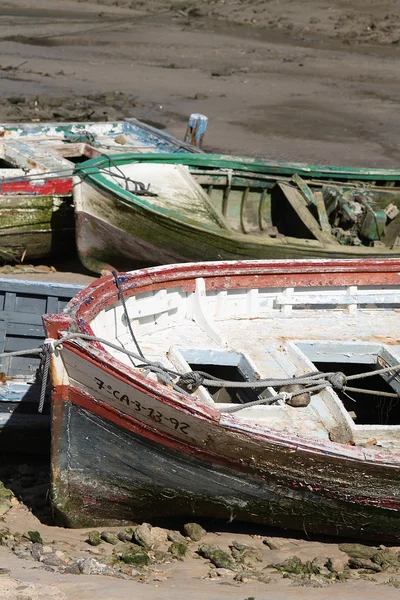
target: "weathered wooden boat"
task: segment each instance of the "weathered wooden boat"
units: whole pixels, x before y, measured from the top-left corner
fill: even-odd
[[[50,435],[49,402],[45,403],[43,412],[38,414],[41,389],[41,358],[35,350],[43,344],[45,337],[42,321],[42,314],[49,311],[61,311],[70,299],[80,291],[84,286],[3,278],[0,281],[0,355],[7,352],[8,356],[0,357],[0,447],[9,451],[48,452],[50,445]],[[23,351],[24,355],[14,355],[15,352]]]
[[[175,516],[186,518],[208,516],[256,522],[304,531],[394,542],[400,541],[400,259],[351,260],[243,261],[171,265],[100,278],[76,296],[60,314],[43,316],[52,348],[52,503],[68,526],[94,526]]]
[[[0,144],[0,262],[14,262],[37,259],[53,254],[67,253],[74,248],[75,230],[72,200],[72,164],[48,151],[47,147],[35,146],[20,140],[14,140]]]
[[[140,153],[179,152],[198,153],[200,149],[135,119],[128,119],[117,122],[0,124],[0,221],[0,261],[10,262],[39,259],[51,255],[66,254],[75,248],[75,230],[72,200],[72,174],[75,163],[116,152],[130,149]]]
[[[102,122],[76,122],[16,123],[0,124],[0,139],[5,141],[16,140],[43,146],[48,148],[59,156],[77,162],[81,162],[103,154],[132,151],[136,153],[166,153],[183,152],[198,153],[202,151],[192,144],[187,134],[187,142],[182,141],[166,132],[151,126],[134,118],[128,118],[120,121]],[[201,117],[201,133],[203,136],[205,127],[203,123],[206,118],[201,115],[192,115],[188,123],[197,123]]]
[[[88,161],[83,167],[74,190],[78,251],[82,262],[93,271],[116,268],[121,270],[131,268],[134,260],[140,266],[200,260],[275,258],[398,256],[400,245],[400,170],[361,169],[338,167],[323,167],[285,163],[271,163],[250,159],[213,155],[137,156],[128,154],[113,157],[110,163],[101,158]]]

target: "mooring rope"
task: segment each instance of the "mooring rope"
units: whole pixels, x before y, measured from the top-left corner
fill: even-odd
[[[352,392],[391,398],[400,398],[400,394],[359,388],[347,387],[346,381],[398,371],[400,370],[400,364],[395,365],[370,372],[347,376],[340,372],[325,373],[319,372],[314,372],[305,376],[280,379],[274,378],[240,382],[219,379],[200,371],[193,371],[183,374],[163,366],[161,363],[148,360],[144,356],[132,329],[131,333],[132,338],[138,350],[136,353],[98,336],[80,333],[69,333],[57,340],[45,340],[44,344],[39,347],[20,351],[0,353],[0,358],[7,357],[37,354],[42,356],[43,370],[39,405],[38,410],[42,413],[45,399],[51,354],[65,342],[75,340],[94,341],[120,352],[139,362],[135,367],[156,374],[164,384],[170,386],[179,393],[190,394],[197,390],[199,386],[222,388],[251,389],[297,385],[305,386],[298,390],[281,392],[269,398],[260,398],[255,401],[224,408],[222,412],[234,412],[254,406],[265,404],[271,404],[283,399],[286,402],[296,396],[306,393],[314,393],[329,387],[345,392]],[[120,282],[116,278],[116,285],[120,291]],[[131,320],[126,316],[129,326]],[[124,310],[128,316],[126,305]]]

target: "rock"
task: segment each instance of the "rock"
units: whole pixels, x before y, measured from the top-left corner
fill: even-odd
[[[400,554],[392,550],[386,548],[378,551],[371,558],[372,562],[380,566],[383,571],[389,571],[393,573],[397,573],[400,572]]]
[[[327,564],[329,560],[329,558],[327,557],[315,557],[311,562],[311,564],[313,571],[317,572],[325,576],[330,574],[332,572],[327,568]]]
[[[243,573],[238,573],[234,576],[234,580],[243,583],[248,583],[253,578],[252,575],[253,574],[241,572]]]
[[[106,575],[126,579],[128,578],[128,576],[100,562],[93,558],[83,558],[77,560],[76,563],[78,566],[80,573],[87,575]]]
[[[198,524],[196,523],[186,523],[183,528],[185,536],[188,537],[193,541],[197,542],[201,540],[206,534],[207,533],[205,529]]]
[[[369,559],[355,558],[349,558],[348,563],[349,567],[353,569],[366,569],[369,571],[377,572],[381,572],[383,570],[381,566],[377,564],[372,562],[373,561]]]
[[[0,499],[0,516],[2,516],[8,512],[8,511],[12,506],[12,505],[11,501],[4,499]]]
[[[171,542],[181,542],[186,543],[187,539],[181,534],[177,532],[173,532],[169,531],[167,535],[167,540]]]
[[[232,577],[233,573],[233,571],[229,569],[223,568],[217,568],[213,571],[220,577]]]
[[[133,534],[134,530],[132,527],[130,527],[120,532],[118,532],[117,536],[120,541],[127,542],[131,542],[133,538]]]
[[[397,589],[400,589],[400,580],[396,578],[390,578],[389,580],[384,583],[384,585],[389,585]]]
[[[43,545],[43,541],[39,532],[35,531],[28,531],[28,536],[30,540],[34,543],[38,543]]]
[[[311,396],[309,392],[305,392],[297,395],[286,400],[286,404],[293,407],[307,407],[311,400]],[[304,386],[297,384],[290,384],[279,387],[279,393],[285,392],[289,393],[293,393],[302,390]]]
[[[234,539],[230,545],[231,551],[234,549],[238,551],[239,553],[243,553],[246,550],[254,550],[254,547],[250,546],[250,545],[239,542],[235,540]]]
[[[97,531],[93,531],[89,532],[87,540],[86,540],[89,545],[93,546],[97,546],[101,544],[102,542],[102,540],[99,532]]]
[[[117,545],[119,540],[118,541],[118,537],[115,534],[108,532],[105,531],[100,534],[100,538],[104,541],[108,543],[113,545]]]
[[[55,553],[52,554],[42,555],[41,562],[46,565],[56,567],[61,566],[65,561],[61,560]]]
[[[279,572],[284,573],[297,575],[306,574],[318,574],[319,570],[317,566],[313,565],[310,561],[302,562],[300,558],[296,556],[292,556],[285,560],[281,563],[271,564],[269,566],[278,570]]]
[[[78,563],[76,562],[75,562],[70,565],[69,565],[65,568],[64,573],[69,574],[81,574],[81,571]]]
[[[235,569],[235,564],[231,556],[225,551],[216,546],[211,545],[207,544],[202,544],[199,548],[197,552],[206,559],[210,560],[212,564],[219,568],[225,568],[233,570]]]
[[[43,545],[38,543],[33,543],[31,549],[31,554],[33,559],[34,557],[34,560],[40,561],[43,555]]]
[[[180,560],[183,560],[186,555],[188,551],[188,546],[186,543],[182,542],[174,542],[169,546],[168,551],[173,556]]]
[[[345,569],[347,566],[347,557],[335,557],[333,558],[329,558],[326,563],[326,568],[333,573],[342,573]]]
[[[250,568],[254,568],[258,567],[260,562],[262,562],[262,558],[261,553],[257,550],[253,550],[249,549],[251,550],[245,550],[242,554],[240,558],[240,563],[244,566]]]
[[[172,558],[165,552],[163,552],[159,550],[154,550],[154,560],[157,562],[161,563],[165,561],[166,560]]]
[[[143,524],[139,526],[134,530],[133,535],[133,541],[134,541],[145,549],[148,550],[154,548],[156,541],[152,533],[152,529],[151,525],[147,523],[143,523]]]
[[[56,550],[54,553],[56,557],[60,559],[60,560],[64,562],[68,560],[68,558],[64,552],[59,550]]]
[[[116,136],[114,140],[117,143],[123,145],[125,145],[127,142],[126,136],[122,134],[119,134],[121,135]]]
[[[377,552],[377,548],[356,543],[344,543],[339,545],[339,550],[346,553],[349,557],[357,559],[371,559],[373,555]]]
[[[137,552],[129,553],[122,554],[120,557],[121,561],[127,564],[131,565],[142,566],[146,566],[150,564],[150,558],[146,551],[143,549]]]
[[[263,543],[267,546],[272,550],[281,550],[283,546],[282,542],[277,538],[269,537],[267,537],[263,539]]]
[[[50,546],[45,545],[45,546],[42,547],[42,553],[45,554],[51,554],[53,552],[53,548]]]

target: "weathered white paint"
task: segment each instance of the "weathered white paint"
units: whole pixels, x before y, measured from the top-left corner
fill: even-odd
[[[253,366],[259,377],[291,378],[316,369],[309,355],[320,361],[374,363],[380,355],[389,364],[400,363],[400,296],[397,288],[385,287],[292,288],[228,289],[222,292],[208,291],[203,279],[197,279],[194,293],[181,292],[178,287],[160,293],[146,292],[129,299],[127,303],[138,340],[145,356],[183,373],[189,371],[190,367],[182,355],[182,348],[214,349],[242,353]],[[292,408],[284,404],[246,408],[234,414],[244,423],[249,422],[313,438],[327,439],[332,428],[341,424],[357,443],[365,443],[372,438],[388,449],[400,446],[400,426],[356,425],[335,392],[330,387],[313,396],[310,405],[304,408]],[[120,305],[116,306],[97,316],[91,324],[96,334],[112,341],[117,340],[131,351],[136,351],[125,322]],[[215,404],[206,389],[200,387],[196,394],[199,401],[223,410],[224,405]],[[112,354],[127,365],[130,361],[126,356],[111,350]],[[400,389],[400,374],[395,377],[395,389]]]

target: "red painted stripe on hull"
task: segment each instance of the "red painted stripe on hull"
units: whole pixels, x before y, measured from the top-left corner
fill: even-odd
[[[49,195],[53,194],[58,195],[67,195],[72,193],[73,186],[72,185],[72,177],[67,178],[53,179],[46,179],[45,181],[41,180],[36,183],[32,180],[7,182],[0,184],[0,193],[5,194]]]

